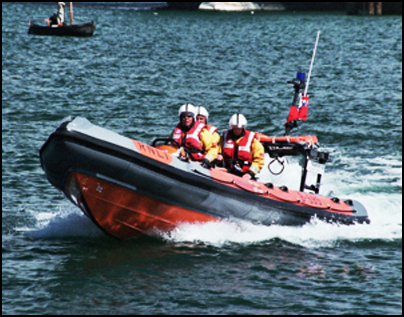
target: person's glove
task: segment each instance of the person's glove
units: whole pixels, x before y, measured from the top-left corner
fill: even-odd
[[[204,158],[201,160],[201,163],[202,167],[207,168],[205,169],[209,169],[211,168],[211,164],[208,159]]]
[[[247,174],[249,174],[251,176],[251,180],[256,180],[255,175],[252,171],[248,171]]]

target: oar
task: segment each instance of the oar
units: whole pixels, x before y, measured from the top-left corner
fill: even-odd
[[[73,5],[71,1],[70,4],[70,25],[73,25]]]

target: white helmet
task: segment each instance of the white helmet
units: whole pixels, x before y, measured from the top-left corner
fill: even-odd
[[[237,113],[238,114],[234,114],[229,121],[229,124],[230,128],[234,128],[237,127],[245,129],[247,125],[247,121],[245,117],[241,114]]]
[[[201,115],[205,117],[207,122],[209,116],[208,111],[203,106],[199,106],[197,107],[196,108],[196,116]]]
[[[182,113],[190,113],[195,118],[196,113],[196,109],[195,106],[190,103],[185,103],[187,104],[182,105],[179,110],[179,115],[180,117]]]

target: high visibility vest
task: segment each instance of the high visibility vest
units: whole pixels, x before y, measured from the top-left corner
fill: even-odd
[[[206,126],[203,124],[198,122],[194,122],[193,126],[188,132],[184,133],[180,128],[181,122],[176,126],[174,130],[173,139],[179,143],[182,146],[190,150],[191,154],[193,160],[197,160],[200,161],[205,155],[201,146],[200,140],[200,136],[202,129]]]
[[[237,144],[235,139],[239,139],[233,135],[232,130],[226,130],[224,136],[224,140],[223,153],[222,153],[226,166],[234,170],[236,165],[239,165],[243,172],[247,172],[252,163],[251,152],[252,144],[255,137],[255,133],[244,129],[245,134]]]

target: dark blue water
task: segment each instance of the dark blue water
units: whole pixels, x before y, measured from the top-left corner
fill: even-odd
[[[322,13],[254,13],[186,12],[116,9],[105,6],[75,7],[75,23],[95,20],[96,30],[93,38],[59,38],[27,35],[28,19],[46,19],[56,10],[56,4],[2,4],[2,314],[402,314],[402,16],[369,17]],[[285,84],[299,71],[308,72],[317,30],[322,30],[309,88],[310,102],[309,118],[295,134],[315,134],[332,155],[321,187],[324,195],[331,191],[338,197],[348,196],[362,202],[368,210],[372,223],[368,225],[346,227],[316,221],[299,228],[292,227],[224,224],[185,225],[169,233],[127,241],[116,241],[104,235],[75,207],[47,182],[39,163],[38,150],[60,121],[69,115],[86,117],[95,124],[144,142],[168,135],[176,123],[178,109],[185,101],[207,107],[211,116],[210,123],[226,130],[231,114],[240,111],[247,117],[249,129],[271,135],[281,135],[292,98],[292,88]]]

